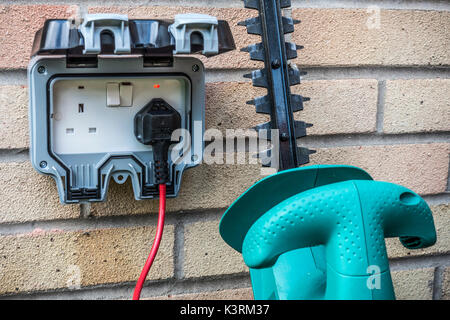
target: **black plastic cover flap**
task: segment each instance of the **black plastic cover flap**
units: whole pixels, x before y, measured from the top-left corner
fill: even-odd
[[[37,31],[35,37],[31,54],[32,57],[38,55],[68,55],[83,56],[84,40],[82,34],[74,24],[72,20],[60,19],[52,19],[46,21],[42,29]],[[145,56],[171,56],[175,47],[171,40],[171,35],[167,27],[174,21],[166,20],[129,20],[130,38],[130,54],[141,54]],[[230,28],[227,22],[223,20],[218,20],[218,26],[219,54],[233,50],[236,48]],[[112,36],[108,34],[103,34],[101,40],[102,44],[101,51],[102,54],[112,54],[114,51],[114,40]],[[199,41],[200,39],[192,38],[191,49],[191,53],[196,53],[201,52],[204,44]]]

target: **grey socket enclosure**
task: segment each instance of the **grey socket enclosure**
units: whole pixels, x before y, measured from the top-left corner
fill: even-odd
[[[171,33],[170,23],[154,20],[130,20],[124,15],[88,15],[79,28],[70,26],[70,20],[47,21],[45,27],[35,37],[35,51],[28,68],[30,99],[29,103],[30,133],[31,138],[30,155],[33,166],[40,173],[52,176],[56,182],[61,203],[105,201],[111,177],[120,185],[131,179],[135,199],[150,199],[158,196],[158,187],[154,183],[152,146],[139,143],[134,135],[133,124],[134,115],[154,98],[162,98],[181,114],[182,124],[181,140],[170,147],[169,158],[170,181],[167,185],[167,197],[174,197],[178,194],[184,170],[197,165],[202,161],[204,142],[205,77],[203,63],[196,58],[173,56],[177,50],[186,53],[186,36],[189,32],[189,18],[193,23],[193,29],[207,28],[204,34],[215,34],[213,47],[207,38],[202,39],[209,56],[214,49],[216,54],[234,49],[234,42],[227,48],[218,49],[217,34],[217,19],[203,15],[178,17],[183,21],[185,32]],[[106,30],[112,49],[107,53],[108,38],[103,38]],[[175,38],[178,33],[184,40]],[[226,24],[225,33],[230,30]],[[63,41],[57,41],[56,37],[60,37]],[[184,45],[177,49],[178,43]]]

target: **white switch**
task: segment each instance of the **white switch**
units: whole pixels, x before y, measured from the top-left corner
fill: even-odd
[[[116,107],[120,106],[120,96],[119,83],[107,83],[106,86],[107,106],[110,107]]]
[[[121,83],[120,86],[120,106],[123,107],[131,107],[132,105],[133,99],[133,87],[131,83]]]

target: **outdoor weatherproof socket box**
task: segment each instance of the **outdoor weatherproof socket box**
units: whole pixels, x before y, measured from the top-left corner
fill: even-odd
[[[169,163],[170,181],[167,185],[167,197],[174,197],[178,194],[183,170],[201,163],[204,144],[203,139],[205,99],[205,77],[203,64],[198,58],[174,56],[179,53],[194,53],[200,51],[207,57],[235,49],[228,23],[206,15],[188,14],[175,16],[175,21],[147,20],[131,20],[121,15],[87,15],[81,25],[77,27],[71,20],[48,20],[36,36],[28,72],[30,97],[31,162],[38,172],[52,176],[56,181],[61,202],[104,201],[111,177],[121,185],[130,177],[136,199],[148,199],[158,195],[158,187],[154,180],[153,146],[140,143],[135,134],[135,116],[153,101],[162,101],[177,111],[181,118],[181,128],[186,130],[170,148]]]

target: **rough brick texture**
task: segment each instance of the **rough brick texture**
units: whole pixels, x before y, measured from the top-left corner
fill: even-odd
[[[431,300],[433,291],[434,268],[425,268],[427,269],[409,270],[400,271],[392,272],[391,274],[394,286],[395,293],[398,300]]]
[[[450,131],[450,79],[425,79],[423,80],[398,80],[386,82],[386,99],[384,113],[384,131],[388,133],[429,132]]]
[[[293,17],[302,21],[294,35],[294,42],[305,45],[305,50],[301,52],[298,62],[302,65],[330,65],[334,66],[353,65],[450,65],[450,52],[441,46],[450,42],[450,35],[444,31],[448,26],[450,12],[422,11],[380,10],[378,25],[376,14],[367,10],[342,9],[335,10],[325,9],[321,10],[311,9],[293,10]]]
[[[4,163],[0,163],[0,223],[60,219],[70,219],[80,217],[79,205],[62,205],[59,201],[56,185],[54,181],[51,177],[38,174],[32,167],[29,162],[8,162]]]
[[[0,148],[10,149],[15,148],[25,148],[29,146],[28,123],[28,92],[27,87],[15,85],[5,85],[0,87]]]
[[[189,294],[171,295],[156,297],[151,299],[160,300],[166,299],[177,300],[253,300],[253,293],[251,288],[244,288],[242,289],[237,289],[221,290],[209,292],[193,293]]]
[[[215,221],[201,222],[186,225],[185,233],[185,248],[184,252],[185,258],[184,273],[186,277],[196,277],[214,275],[220,275],[244,272],[249,271],[243,262],[242,256],[232,248],[226,245],[218,233],[219,221]]]
[[[362,80],[314,81],[305,81],[302,85],[294,86],[292,92],[312,99],[304,104],[304,110],[296,113],[295,118],[315,125],[308,129],[308,134],[313,135],[352,133],[365,133],[374,132],[376,128],[377,98],[377,80]],[[224,82],[208,84],[206,89],[207,99],[206,122],[207,128],[228,129],[246,129],[269,120],[267,116],[256,114],[252,105],[246,105],[246,102],[256,97],[265,95],[265,89],[253,87],[249,82]]]
[[[446,300],[450,300],[450,267],[449,267],[445,269],[443,279],[442,287],[441,291],[442,299]]]
[[[449,144],[419,144],[415,145],[368,146],[347,147],[334,149],[335,148],[319,149],[317,154],[311,157],[312,163],[317,164],[321,163],[332,164],[344,164],[357,166],[368,171],[372,176],[376,180],[391,182],[403,185],[411,189],[420,194],[432,194],[445,192],[447,185],[449,150]]]
[[[42,28],[43,24],[46,19],[67,18],[74,16],[77,11],[77,6],[57,5],[9,5],[11,6],[0,5],[0,33],[3,35],[0,39],[0,68],[5,69],[12,69],[27,68],[35,33],[38,29]]]
[[[0,237],[0,280],[2,284],[0,293],[14,293],[26,291],[38,291],[61,288],[72,289],[93,285],[136,281],[147,256],[150,245],[155,231],[155,227],[137,227],[133,228],[121,228],[65,232],[57,229],[45,232],[40,229],[28,234]],[[173,227],[169,225],[165,229],[164,238],[148,279],[164,279],[173,276]]]

